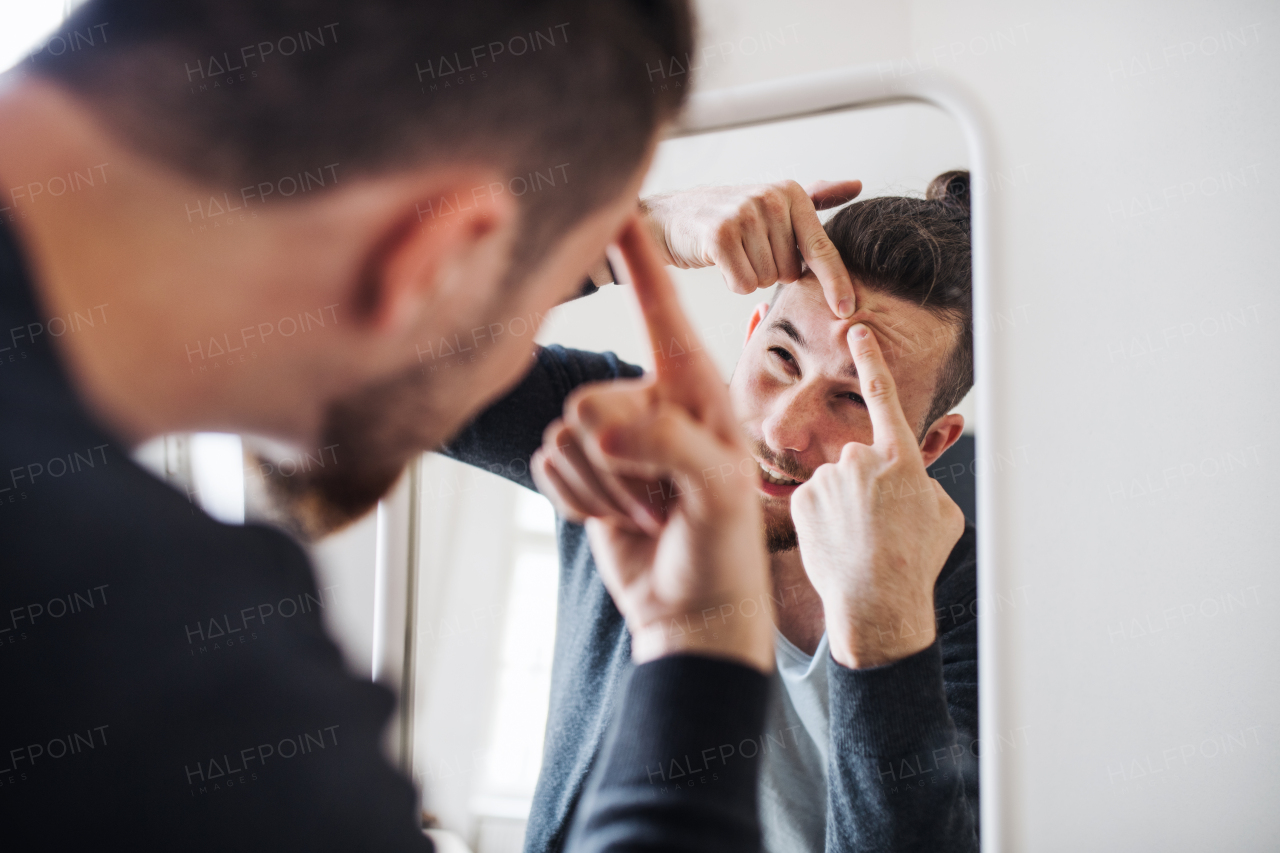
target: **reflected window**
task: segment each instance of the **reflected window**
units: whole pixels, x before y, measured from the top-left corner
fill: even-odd
[[[555,518],[550,503],[537,494],[521,488],[515,502],[511,575],[508,586],[491,722],[484,755],[480,793],[475,804],[476,813],[488,817],[523,822],[527,816],[540,769],[551,681],[551,669],[554,647],[558,562],[555,537]]]
[[[184,494],[191,503],[199,507],[217,520],[230,524],[243,524],[245,520],[246,468],[243,443],[240,435],[221,433],[174,433],[155,438],[139,446],[133,453],[134,460]]]

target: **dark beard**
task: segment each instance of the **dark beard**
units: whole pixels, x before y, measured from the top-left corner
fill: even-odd
[[[789,513],[782,519],[765,518],[766,545],[770,555],[798,548],[798,535]],[[780,455],[773,452],[760,440],[754,438],[752,442],[756,456],[772,464],[788,476],[805,482],[812,475],[812,471],[807,471],[788,455]]]
[[[256,460],[259,472],[268,471],[260,477],[265,497],[253,513],[258,520],[269,522],[283,528],[301,540],[311,542],[338,531],[366,515],[392,488],[402,475],[405,465],[389,461],[360,462],[352,452],[342,453],[339,446],[332,454],[337,458],[323,468],[286,474],[271,460],[258,455]]]
[[[323,448],[333,447],[335,459],[330,465],[312,466],[291,476],[282,475],[280,467],[260,458],[264,495],[258,517],[285,528],[305,540],[313,541],[334,532],[365,516],[398,482],[406,467],[424,452],[441,449],[479,411],[460,412],[452,392],[467,379],[460,374],[450,381],[440,382],[450,369],[466,364],[460,355],[457,365],[442,357],[432,362],[429,369],[421,362],[330,404],[321,432]],[[505,316],[510,298],[538,269],[547,251],[544,239],[530,240],[531,229],[525,227],[496,298],[487,308],[490,318],[499,319]],[[478,401],[481,410],[511,389],[494,388],[488,401]]]
[[[437,449],[448,436],[440,435],[433,425],[452,422],[452,417],[434,409],[427,389],[430,379],[416,366],[385,382],[360,391],[330,405],[322,430],[322,447],[333,447],[331,461],[286,474],[268,459],[258,458],[264,496],[255,514],[262,520],[277,524],[305,541],[314,541],[339,530],[367,514],[394,487],[408,465],[422,452]]]
[[[771,554],[792,550],[798,548],[798,537],[796,529],[789,513],[784,519],[766,519],[765,528],[767,550]]]

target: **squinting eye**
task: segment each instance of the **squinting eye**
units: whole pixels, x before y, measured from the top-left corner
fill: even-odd
[[[768,351],[784,361],[793,364],[795,363],[795,359],[785,348],[778,346],[770,346]]]
[[[860,395],[852,392],[840,395],[849,400],[859,407],[865,408],[866,406],[864,398]]]

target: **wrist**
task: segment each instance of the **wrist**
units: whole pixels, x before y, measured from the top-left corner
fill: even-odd
[[[836,662],[850,669],[862,669],[886,665],[911,656],[931,646],[938,639],[933,609],[918,607],[906,608],[841,608],[827,615],[826,623],[831,654]]]
[[[734,660],[767,674],[773,671],[775,657],[772,625],[769,609],[756,609],[752,615],[744,615],[731,603],[690,612],[669,615],[632,629],[632,658],[638,664],[675,654],[693,654]],[[741,597],[741,601],[769,600],[763,595]]]

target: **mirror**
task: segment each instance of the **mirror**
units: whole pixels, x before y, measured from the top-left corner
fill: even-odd
[[[520,851],[542,761],[555,643],[557,560],[554,522],[546,501],[509,481],[433,454],[421,463],[416,509],[422,542],[432,550],[420,556],[412,691],[413,773],[423,792],[424,808],[439,825],[460,834],[479,853]],[[943,111],[923,104],[897,104],[675,138],[661,144],[642,194],[653,195],[699,186],[857,178],[865,183],[861,198],[903,195],[921,197],[930,180],[947,170],[969,168],[969,153],[959,125]],[[652,368],[652,359],[629,290],[606,286],[596,293],[556,308],[537,337],[539,342],[590,351],[613,351],[624,361]],[[705,345],[727,380],[739,359],[751,311],[773,291],[742,296],[728,292],[717,269],[673,270],[682,301]],[[965,436],[929,469],[972,519],[977,466],[972,455],[976,413],[969,396],[957,408],[965,418]],[[580,613],[560,615],[579,623]]]

